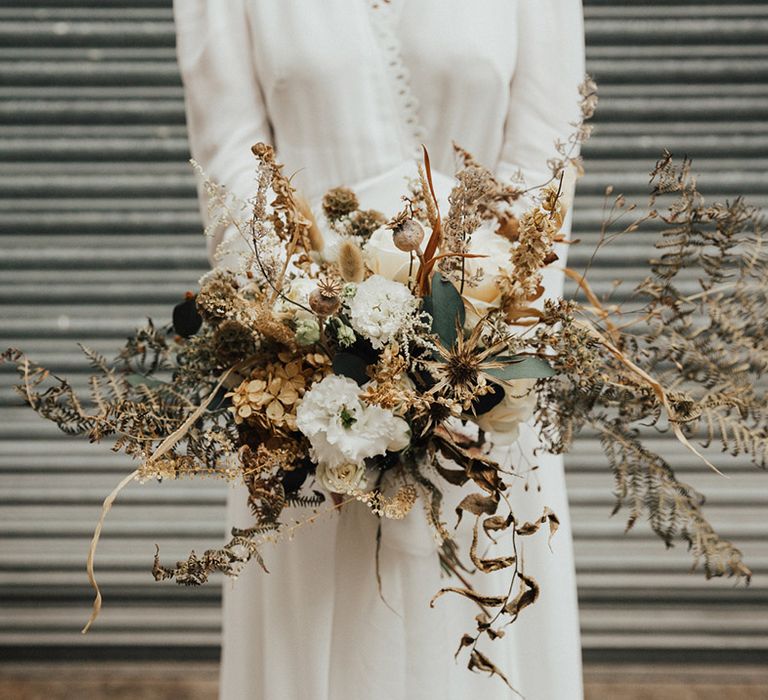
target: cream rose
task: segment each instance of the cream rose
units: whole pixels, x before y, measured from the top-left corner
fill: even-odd
[[[305,309],[300,308],[295,304],[300,304],[305,307],[309,307],[309,296],[317,287],[318,283],[316,279],[304,277],[297,277],[291,280],[290,285],[285,295],[293,304],[281,299],[282,309],[286,312],[293,314],[296,321],[303,321],[316,320],[315,314]]]
[[[316,474],[316,478],[323,487],[334,493],[347,494],[359,489],[364,489],[366,486],[366,470],[363,463],[355,464],[349,462],[336,465],[332,465],[322,462],[317,465]]]
[[[410,254],[395,247],[391,230],[383,226],[376,230],[371,236],[363,248],[363,254],[366,265],[370,268],[373,273],[389,280],[407,284],[411,260]],[[418,261],[414,260],[414,272],[417,268]]]
[[[478,271],[483,270],[482,280],[476,285],[465,284],[463,292],[466,312],[465,328],[472,328],[491,310],[499,306],[501,299],[501,293],[497,280],[502,271],[510,265],[511,243],[504,238],[496,234],[489,224],[485,224],[472,235],[470,253],[486,256],[481,258],[468,258],[465,262],[466,278],[471,279]]]
[[[483,430],[493,434],[493,442],[502,445],[508,445],[513,443],[519,438],[519,427],[531,417],[536,406],[535,379],[521,379],[511,381],[504,385],[505,396],[501,402],[489,411],[474,418],[475,423]]]
[[[478,285],[465,284],[463,294],[467,316],[465,327],[471,328],[492,309],[499,306],[501,293],[496,279],[504,268],[510,265],[511,243],[494,232],[490,224],[485,224],[472,235],[469,252],[486,257],[466,259],[465,266],[467,278],[471,278],[481,269],[484,274]],[[406,284],[411,266],[410,254],[396,248],[393,242],[391,230],[381,226],[370,238],[363,249],[365,262],[374,273],[387,279]],[[417,270],[418,262],[414,261],[413,272]]]

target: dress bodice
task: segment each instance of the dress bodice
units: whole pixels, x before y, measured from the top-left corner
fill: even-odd
[[[288,173],[296,173],[295,184],[310,200],[336,185],[354,185],[413,159],[421,142],[428,146],[435,169],[449,174],[454,171],[453,142],[458,143],[505,178],[520,169],[535,184],[547,172],[547,160],[555,155],[554,141],[566,139],[577,116],[577,87],[583,76],[583,35],[580,0],[485,0],[480,4],[456,0],[324,0],[318,3],[295,0],[176,0],[177,47],[186,93],[188,125],[192,154],[213,178],[244,196],[251,192],[253,163],[248,147],[260,139],[273,144]]]

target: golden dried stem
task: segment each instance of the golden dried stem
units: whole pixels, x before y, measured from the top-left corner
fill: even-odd
[[[101,513],[89,547],[86,568],[89,582],[95,591],[95,596],[90,617],[81,632],[83,634],[87,633],[99,615],[102,605],[102,595],[94,573],[94,564],[95,554],[106,517],[118,495],[125,486],[136,478],[143,469],[139,468],[123,478],[103,502]],[[229,369],[223,374],[214,388],[200,405],[187,418],[177,430],[163,440],[146,462],[144,466],[160,458],[182,439],[189,429],[202,415],[213,400],[220,389],[232,373],[243,369],[253,363],[253,358],[247,358]]]

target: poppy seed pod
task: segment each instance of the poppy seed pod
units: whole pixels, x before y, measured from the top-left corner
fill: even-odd
[[[393,228],[393,244],[400,250],[406,252],[415,252],[420,248],[425,236],[424,230],[420,223],[414,219],[408,219]]]
[[[341,307],[341,300],[338,295],[327,295],[320,289],[315,289],[310,294],[308,299],[310,308],[319,316],[326,317],[333,315]]]

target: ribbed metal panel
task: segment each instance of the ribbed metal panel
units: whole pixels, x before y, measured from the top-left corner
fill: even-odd
[[[82,384],[88,371],[75,345],[77,339],[111,356],[127,332],[149,315],[165,321],[171,305],[207,269],[192,177],[186,164],[188,154],[169,0],[3,1],[0,14],[0,346],[15,345]],[[0,655],[93,654],[95,648],[167,656],[180,648],[185,655],[214,654],[219,640],[219,583],[194,591],[152,582],[148,569],[155,542],[169,559],[220,541],[225,487],[214,483],[148,484],[127,489],[109,517],[97,566],[105,591],[105,611],[89,637],[78,634],[91,600],[83,568],[87,543],[103,497],[130,465],[123,458],[64,436],[23,409],[8,388],[12,378],[6,371],[0,383]],[[587,0],[588,66],[602,88],[596,135],[586,150],[588,174],[580,185],[574,232],[584,243],[572,250],[571,265],[579,268],[591,253],[607,183],[637,199],[645,193],[646,173],[663,147],[694,157],[702,188],[712,200],[746,192],[759,205],[768,200],[768,7],[762,2],[617,2]],[[689,574],[687,554],[679,548],[668,552],[641,526],[625,538],[620,515],[610,520],[611,482],[598,443],[586,437],[568,460],[585,647],[589,655],[602,658],[678,652],[764,652],[768,647],[768,621],[762,607],[767,600],[768,540],[766,477],[742,461],[730,462],[727,481],[704,471],[691,455],[662,437],[659,446],[687,479],[710,494],[709,515],[722,531],[740,542],[757,577],[749,591]],[[639,235],[603,255],[591,278],[599,292],[621,278],[627,290],[642,274],[652,238]]]

